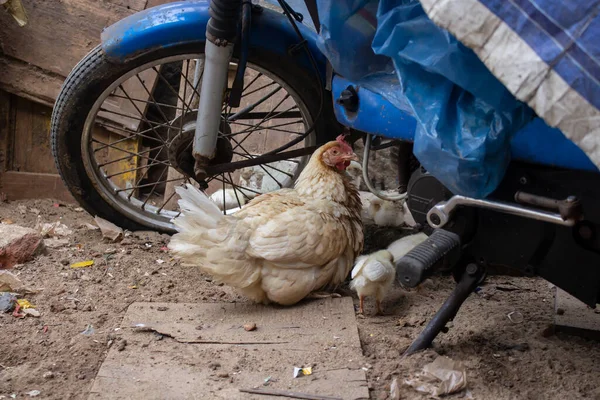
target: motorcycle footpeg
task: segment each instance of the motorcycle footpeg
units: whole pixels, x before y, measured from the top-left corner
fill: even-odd
[[[396,262],[396,278],[401,286],[409,288],[414,288],[424,281],[427,277],[431,276],[436,269],[442,266],[444,259],[450,258],[454,260],[458,259],[461,246],[461,239],[457,234],[441,229],[437,229],[423,242],[418,245]]]

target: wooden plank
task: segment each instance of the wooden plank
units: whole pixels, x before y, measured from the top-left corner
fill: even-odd
[[[75,201],[61,180],[59,175],[53,174],[7,171],[2,176],[1,186],[2,192],[6,194],[8,200],[30,199],[43,198],[50,198],[69,203],[75,203]]]
[[[16,97],[15,107],[16,109],[14,136],[12,149],[13,157],[8,168],[9,170],[25,172],[48,173],[56,173],[53,156],[52,157],[50,142],[50,129],[51,109],[43,105],[38,104],[22,98]]]
[[[268,388],[272,389],[340,397],[348,400],[369,399],[365,372],[359,368],[364,362],[352,299],[347,297],[306,302],[287,308],[239,303],[186,304],[168,303],[135,303],[130,306],[116,334],[128,344],[121,352],[113,344],[92,385],[89,399],[227,399],[264,399],[264,396],[241,393],[239,389],[262,387],[268,377]],[[313,367],[311,376],[293,378],[294,367]],[[252,321],[258,328],[248,333],[242,326]],[[165,340],[156,340],[157,335],[165,336]],[[140,324],[145,328],[141,330],[133,328]]]
[[[0,88],[8,92],[51,107],[59,93],[64,77],[53,74],[19,60],[7,57],[0,54]]]
[[[10,140],[12,136],[12,130],[10,114],[11,112],[11,98],[10,94],[0,89],[0,174],[6,171],[8,160],[8,151]]]
[[[20,27],[11,21],[11,16],[6,13],[0,13],[0,40],[3,44],[3,53],[9,56],[29,63],[44,70],[66,77],[76,63],[100,42],[100,35],[103,28],[135,12],[123,6],[102,0],[98,1],[68,0],[57,1],[37,0],[23,0],[23,5],[27,10],[30,22],[24,27]]]

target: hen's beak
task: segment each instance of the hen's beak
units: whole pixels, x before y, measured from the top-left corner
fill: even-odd
[[[350,153],[352,154],[343,154],[339,157],[344,161],[358,161],[358,156],[354,153]]]

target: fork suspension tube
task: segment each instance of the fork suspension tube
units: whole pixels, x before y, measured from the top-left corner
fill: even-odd
[[[206,176],[205,168],[215,155],[218,135],[221,119],[223,95],[226,88],[229,65],[232,55],[240,17],[241,0],[211,0],[209,12],[211,17],[208,22],[206,30],[205,58],[196,127],[193,145],[193,153],[195,160],[195,172],[197,180],[204,180]]]

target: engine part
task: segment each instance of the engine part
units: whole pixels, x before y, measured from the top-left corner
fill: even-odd
[[[346,110],[350,112],[354,112],[358,111],[359,103],[359,99],[357,91],[355,90],[353,86],[349,86],[344,90],[342,91],[338,99],[337,98],[337,103],[342,105]]]
[[[427,226],[427,214],[432,207],[437,204],[450,198],[452,194],[446,187],[432,175],[420,168],[412,173],[408,185],[408,190],[407,205],[415,221],[423,226]]]
[[[537,220],[565,226],[574,226],[578,219],[571,218],[563,219],[560,214],[534,209],[528,208],[515,204],[503,202],[472,198],[458,195],[455,195],[448,200],[437,204],[427,213],[427,220],[430,226],[434,228],[440,228],[446,225],[450,220],[455,209],[460,206],[466,206],[487,209],[499,212]]]
[[[373,184],[370,179],[368,172],[369,158],[371,147],[372,139],[372,135],[367,134],[364,148],[363,157],[363,163],[362,168],[363,180],[369,191],[378,197],[384,200],[391,201],[397,201],[402,200],[406,198],[409,192],[400,193],[393,195],[388,195],[384,194],[375,188]]]
[[[515,201],[519,203],[539,207],[558,212],[564,220],[571,218],[576,219],[581,219],[582,214],[581,203],[575,196],[570,196],[563,200],[552,199],[548,197],[535,195],[521,191],[518,191],[515,195]]]

